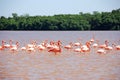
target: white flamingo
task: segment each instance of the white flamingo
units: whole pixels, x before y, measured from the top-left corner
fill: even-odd
[[[18,51],[18,49],[16,45],[12,45],[12,47],[10,47],[10,51],[13,52],[13,53]]]
[[[92,46],[94,47],[92,48],[97,48],[98,46],[97,42],[96,44],[95,42]]]
[[[69,45],[64,46],[64,48],[68,50],[68,49],[72,49],[73,48],[72,44],[73,45],[71,41],[69,44]]]
[[[78,46],[82,45],[78,42],[74,43],[74,46]]]
[[[21,50],[24,51],[26,50],[26,47],[21,47]]]
[[[82,52],[81,48],[77,48],[73,50],[75,51],[73,52]]]
[[[99,49],[98,51],[97,49],[97,53],[102,54],[106,53],[107,52],[103,49]]]
[[[28,53],[35,52],[35,49],[32,47],[28,48],[27,47],[27,51],[30,52]]]
[[[46,47],[42,45],[39,45],[37,46],[39,50],[45,50],[46,48]]]
[[[97,39],[95,44],[94,42],[92,46],[94,48],[98,48],[99,44],[99,41]]]

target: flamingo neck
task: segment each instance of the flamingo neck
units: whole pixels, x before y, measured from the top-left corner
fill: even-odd
[[[10,46],[12,46],[12,40],[9,41]]]
[[[2,45],[3,47],[5,42],[3,41],[2,41]]]
[[[17,41],[16,44],[17,48],[19,45],[19,43]]]
[[[90,51],[90,42],[87,42],[86,45],[88,47],[88,51]]]
[[[105,43],[106,47],[108,47],[108,43],[109,43],[106,39]]]

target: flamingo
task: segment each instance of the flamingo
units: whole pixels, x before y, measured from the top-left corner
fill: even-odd
[[[120,50],[120,45],[116,45],[115,48],[116,50]],[[120,40],[118,41],[119,43],[120,41]]]
[[[116,50],[120,50],[120,45],[118,45],[116,46],[115,47]]]
[[[99,44],[99,48],[105,48],[107,46],[104,44],[100,45]]]
[[[61,41],[58,41],[56,46],[55,44],[54,47],[52,49],[48,50],[48,52],[52,52],[56,54],[55,55],[58,53],[61,53],[62,52],[61,45]]]
[[[12,47],[13,41],[11,40],[9,40],[10,48]]]
[[[78,39],[78,41],[78,42],[76,42],[75,41],[74,46],[80,46],[81,44],[81,42],[79,42],[80,41],[82,41],[82,39]]]
[[[5,48],[9,48],[12,47],[13,41],[11,40],[9,40],[9,44],[5,44],[4,46]],[[16,44],[18,43],[17,41]],[[6,43],[6,42],[5,41],[5,43]]]
[[[105,50],[113,50],[113,48],[107,44],[109,43],[107,39],[105,42],[106,45]]]
[[[73,50],[75,51],[73,52],[82,52],[81,48],[77,48]]]
[[[115,50],[120,50],[120,45],[112,44],[114,46]]]
[[[92,46],[94,47],[92,48],[97,48],[98,46],[97,42],[96,44],[95,42]]]
[[[17,49],[17,46],[14,46],[10,48],[10,51],[14,52],[13,53],[17,51],[18,47]]]
[[[94,33],[91,35],[93,36],[90,41],[92,44],[95,40],[94,41],[95,38]]]
[[[60,46],[56,46],[58,47],[54,46],[53,48],[48,51],[49,52],[54,52],[55,54],[55,56],[58,52],[61,53],[61,49]]]
[[[42,45],[39,45],[37,46],[39,50],[45,50],[46,48],[46,47]]]
[[[35,52],[35,49],[32,47],[28,48],[27,47],[27,51],[30,52],[28,53]]]
[[[26,49],[26,51],[30,52],[28,53],[35,52],[35,48],[36,44],[35,46],[34,42],[30,44],[27,44]]]
[[[72,49],[73,48],[72,45],[73,45],[71,41],[69,44],[69,45],[64,46],[64,48],[68,50],[68,49]]]
[[[82,52],[90,52],[90,42],[86,42],[86,44],[82,46],[81,47]]]
[[[0,50],[3,50],[3,48],[4,47],[0,46]]]
[[[24,42],[24,46],[20,48],[22,51],[26,51],[27,47],[27,45],[25,48],[25,44]]]
[[[26,47],[21,47],[21,50],[24,51],[26,50]]]
[[[82,52],[81,48],[82,44],[80,43],[76,43],[76,46],[80,46],[80,48],[78,48],[74,49],[74,52]],[[75,45],[75,44],[74,43],[74,45]]]
[[[46,45],[48,41],[49,40],[46,40],[41,43],[42,46],[46,47]]]
[[[82,44],[78,42],[77,42],[73,44],[75,45],[73,46],[80,46]]]
[[[27,48],[30,48],[35,46],[32,44],[27,44]]]
[[[97,53],[102,54],[106,53],[107,52],[103,49],[99,49],[98,51],[97,49]]]
[[[50,41],[50,43],[47,43],[46,46],[47,49],[52,49],[54,47],[55,43],[54,41]]]
[[[105,44],[99,46],[99,48],[103,48],[107,50],[109,50],[109,48],[112,49],[110,48],[112,47],[108,47],[108,40],[105,40]]]
[[[44,41],[39,45],[36,47],[40,50],[45,50],[46,48],[50,48],[52,46],[47,43],[49,41],[47,40],[46,40]]]
[[[113,47],[109,46],[107,46],[106,45],[105,50],[113,50]]]
[[[14,44],[11,44],[10,49],[11,53],[12,51],[13,53],[18,51],[18,49],[19,43],[17,41],[16,44],[12,45]]]
[[[109,43],[108,40],[105,40],[105,44],[99,46],[100,48],[104,48],[102,49],[97,50],[97,53],[102,54],[102,53],[106,53],[107,50],[113,50],[113,47],[109,46],[108,43]],[[106,50],[106,51],[105,52],[105,50]]]
[[[98,46],[99,42],[97,39],[95,44],[94,42],[92,46],[93,48],[97,48],[99,45]]]
[[[2,40],[2,45],[0,46],[0,50],[4,50],[4,42],[6,41]]]
[[[49,49],[53,48],[53,45],[52,44],[48,44],[47,43],[46,48]]]
[[[92,44],[94,41],[93,37],[90,41]]]
[[[118,44],[116,43],[111,44],[113,45],[115,50],[120,50],[120,45],[116,45]],[[119,41],[117,41],[119,44],[120,39]]]
[[[84,44],[81,48],[82,52],[89,52],[91,50],[85,45]]]
[[[10,48],[10,44],[5,44],[4,47],[6,48]]]

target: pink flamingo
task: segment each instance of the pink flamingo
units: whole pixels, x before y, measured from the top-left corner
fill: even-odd
[[[116,46],[115,47],[116,50],[120,50],[120,45],[118,45]]]
[[[53,45],[55,46],[51,49],[47,51],[50,52],[54,52],[56,56],[57,53],[61,53],[62,52],[61,45],[61,41],[58,41],[56,45]]]
[[[120,50],[120,45],[116,45],[115,43],[111,44],[114,46],[115,50]],[[118,41],[116,42],[119,42],[120,40]]]
[[[112,44],[114,46],[115,50],[120,50],[120,45]]]
[[[2,41],[2,45],[0,46],[0,50],[4,50],[4,45],[5,41],[3,39]]]
[[[90,52],[90,47],[91,43],[90,42],[86,42],[86,44],[82,46],[81,47],[82,52]]]
[[[113,50],[113,48],[107,44],[109,43],[107,39],[105,42],[106,45],[105,50]]]
[[[19,43],[17,41],[15,45],[12,45],[11,43],[10,51],[13,52],[13,53],[18,51],[18,49]]]
[[[109,44],[108,40],[105,40],[105,44],[98,47],[102,48],[104,49],[99,49],[98,48],[97,53],[101,54],[104,53],[102,54],[106,53],[107,50],[112,50],[114,49],[110,46],[108,46],[108,42]]]
[[[100,48],[106,49],[105,48],[107,49],[107,46],[109,49],[108,44],[108,40],[105,40],[105,43],[103,45],[99,45],[99,49]]]
[[[106,46],[106,42],[108,41],[105,41],[105,44],[99,45],[99,48],[105,48]]]
[[[46,46],[47,49],[52,49],[54,47],[55,43],[54,41],[50,41],[50,43],[47,43]]]
[[[116,45],[115,48],[116,50],[120,50],[120,45]],[[119,39],[118,43],[120,41]]]

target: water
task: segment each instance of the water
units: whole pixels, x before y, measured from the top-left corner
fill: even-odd
[[[0,80],[120,80],[120,55],[120,51],[113,51],[106,54],[100,54],[102,55],[96,54],[94,50],[92,50],[90,54],[86,54],[76,53],[70,50],[69,51],[64,49],[63,48],[63,52],[61,54],[55,55],[46,51],[37,52],[29,54],[25,52],[20,51],[17,53],[10,53],[8,50],[4,51],[0,51]],[[49,40],[49,41],[53,40],[55,41],[60,40],[64,43],[61,45],[65,45],[69,43],[70,42],[76,42],[80,40],[78,39],[82,39],[82,41],[83,45],[84,43],[92,38],[94,33],[95,39],[99,40],[101,44],[104,43],[105,40],[109,40],[110,41],[110,45],[115,42],[116,44],[120,44],[120,36],[119,38],[120,32],[118,31],[80,31],[82,32],[76,31],[39,31],[26,31],[28,32],[22,31],[0,31],[0,41],[3,40],[7,41],[8,42],[11,38],[11,40],[20,42],[21,47],[22,46],[25,44],[30,43],[30,41],[35,40],[39,43],[40,43],[44,40]]]

